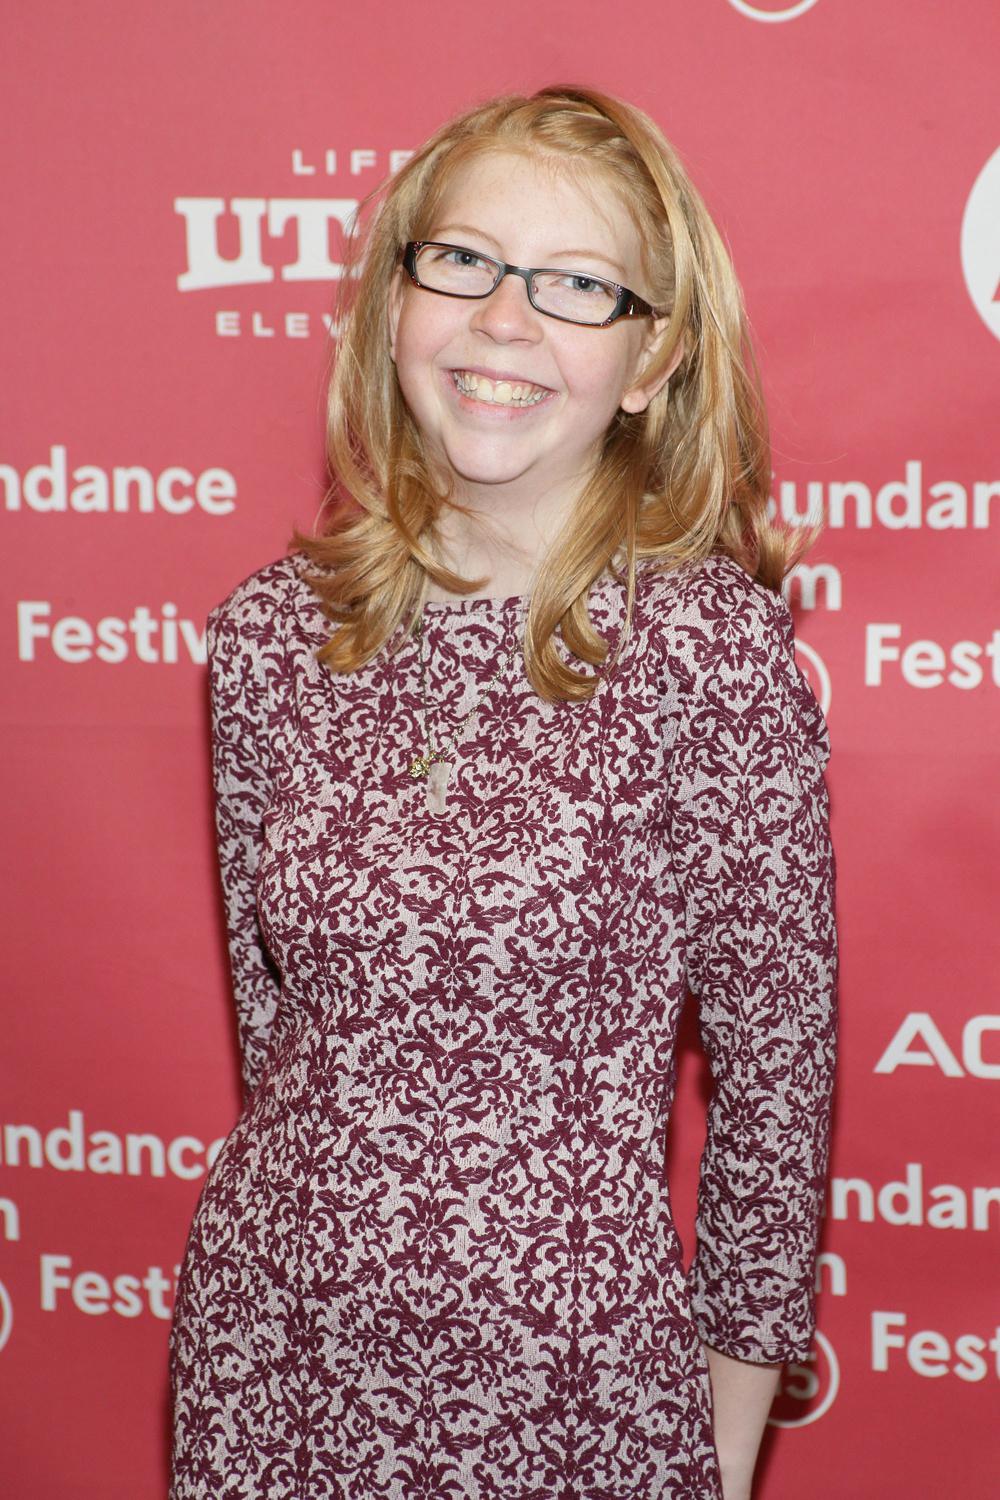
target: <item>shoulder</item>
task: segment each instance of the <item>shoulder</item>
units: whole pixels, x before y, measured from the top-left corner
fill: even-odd
[[[209,631],[213,635],[226,628],[250,632],[257,637],[280,631],[285,616],[306,586],[302,578],[302,561],[299,554],[290,554],[267,563],[237,583],[223,599],[210,610],[207,619]]]
[[[303,578],[303,555],[290,554],[267,563],[237,583],[224,598],[208,612],[206,624],[206,652],[212,695],[217,714],[226,708],[252,718],[263,717],[270,704],[284,693],[290,679],[288,646],[292,616],[298,614],[311,591]]]
[[[650,590],[650,626],[668,657],[700,676],[732,658],[740,648],[752,657],[758,649],[790,647],[794,636],[790,612],[785,599],[756,581],[737,561],[724,554],[713,554],[702,561],[657,574]]]
[[[665,678],[664,689],[669,697],[686,700],[691,709],[702,704],[733,723],[771,713],[824,766],[830,757],[829,733],[822,709],[796,660],[794,623],[786,599],[753,579],[739,563],[726,555],[714,554],[707,559],[658,576],[652,593],[651,624]]]

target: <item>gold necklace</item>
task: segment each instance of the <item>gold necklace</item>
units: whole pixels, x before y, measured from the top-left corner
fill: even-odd
[[[423,647],[423,610],[416,631],[419,644],[425,736],[427,743],[426,754],[416,756],[411,762],[409,768],[411,776],[418,778],[426,778],[434,761],[446,761],[468,721],[481,707],[507,660],[517,648],[510,648],[504,653],[500,664],[487,685],[479,700],[465,717],[445,751],[435,750],[430,743],[426,682],[426,669]]]

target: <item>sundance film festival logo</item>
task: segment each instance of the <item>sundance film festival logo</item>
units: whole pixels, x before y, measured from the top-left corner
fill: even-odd
[[[995,337],[1000,339],[1000,147],[988,160],[974,183],[968,199],[961,227],[961,261],[964,278],[970,298],[983,321]]]

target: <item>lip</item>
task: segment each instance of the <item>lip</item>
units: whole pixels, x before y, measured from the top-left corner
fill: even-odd
[[[533,385],[547,391],[553,390],[542,383],[523,374],[514,373],[476,365],[464,365],[451,368],[450,373],[462,371],[483,376],[495,383],[502,381]]]

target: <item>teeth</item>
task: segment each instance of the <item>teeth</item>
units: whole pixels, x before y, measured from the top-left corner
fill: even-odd
[[[482,401],[493,404],[514,405],[536,405],[547,394],[545,390],[530,383],[514,383],[507,381],[493,382],[483,376],[463,371],[453,371],[453,377],[459,390]]]

